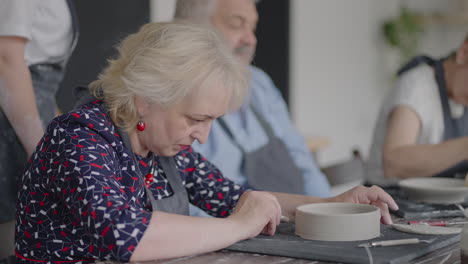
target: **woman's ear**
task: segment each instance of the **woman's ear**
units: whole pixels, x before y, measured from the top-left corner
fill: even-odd
[[[135,94],[134,101],[138,115],[141,117],[145,116],[148,112],[150,107],[150,104],[143,98]]]
[[[468,65],[468,41],[464,41],[458,49],[457,48],[456,55],[456,63],[460,65]]]

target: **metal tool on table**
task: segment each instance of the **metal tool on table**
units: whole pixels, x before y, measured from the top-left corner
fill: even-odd
[[[466,219],[467,217],[468,219],[468,213],[467,209],[466,209],[460,204],[455,204],[463,213]]]
[[[411,238],[409,239],[386,240],[369,242],[363,244],[357,245],[360,247],[382,247],[391,246],[406,245],[411,244],[428,243],[432,243],[436,238],[431,239],[427,240],[423,240],[416,238]]]
[[[414,220],[412,221],[408,221],[408,224],[412,225],[417,224],[427,225],[432,226],[439,226],[444,227],[452,225],[457,225],[468,224],[468,221],[456,221],[452,222],[448,221],[430,221],[432,220],[424,221]]]

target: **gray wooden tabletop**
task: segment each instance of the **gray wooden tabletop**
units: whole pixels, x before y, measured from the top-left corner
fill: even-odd
[[[316,261],[284,257],[274,256],[222,250],[218,251],[199,255],[180,258],[164,260],[144,262],[150,264],[170,264],[174,263],[201,264],[207,263],[220,264],[235,264],[239,263],[244,264],[258,264],[266,263],[277,264],[281,263],[292,264],[320,264],[331,263],[329,262]],[[413,264],[447,264],[460,263],[460,247],[459,243],[455,243],[448,246],[434,251],[430,253],[415,259],[409,263]],[[394,223],[402,223],[406,220],[393,216]],[[451,219],[455,221],[459,219]]]
[[[246,253],[223,250],[215,252],[194,256],[166,260],[146,262],[144,263],[165,264],[179,263],[196,264],[203,264],[207,263],[218,264],[260,264],[264,263],[279,264],[323,264],[331,262],[327,262],[315,261],[282,257]],[[409,263],[416,264],[447,264],[460,263],[460,255],[459,244],[453,244],[449,246],[430,253],[414,260]]]

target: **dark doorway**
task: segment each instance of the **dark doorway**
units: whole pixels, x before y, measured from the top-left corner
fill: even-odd
[[[290,5],[289,0],[264,0],[257,4],[259,16],[259,21],[257,29],[257,34],[258,42],[256,55],[253,64],[267,72],[273,80],[275,84],[281,92],[286,102],[289,103],[289,9]]]
[[[80,35],[76,49],[69,62],[65,78],[57,95],[57,98],[60,109],[65,112],[71,109],[74,103],[74,99],[72,94],[72,90],[75,86],[88,84],[96,78],[106,64],[106,60],[111,56],[115,54],[115,45],[123,38],[129,34],[137,31],[140,26],[150,21],[150,7],[149,0],[127,1],[129,0],[100,0],[98,1],[75,1],[80,27]]]

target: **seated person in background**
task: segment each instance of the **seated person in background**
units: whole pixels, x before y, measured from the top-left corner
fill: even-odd
[[[255,32],[258,16],[254,0],[177,0],[175,19],[187,20],[193,23],[209,23],[219,31],[226,41],[228,46],[237,57],[243,62],[250,72],[250,93],[246,102],[238,111],[226,115],[214,122],[210,136],[204,145],[197,144],[193,147],[205,156],[220,168],[225,176],[239,184],[252,188],[270,191],[276,191],[325,197],[330,196],[330,187],[326,178],[317,166],[303,138],[292,124],[286,105],[280,93],[268,75],[260,69],[250,65],[254,55],[256,44]]]
[[[302,204],[318,202],[348,202],[372,204],[380,207],[383,223],[391,223],[388,208],[397,209],[394,200],[379,187],[366,188],[361,186],[333,198],[321,198],[290,194],[249,191],[222,176],[218,169],[190,147],[193,141],[205,142],[213,120],[240,106],[247,92],[246,70],[228,50],[214,31],[192,25],[169,23],[153,23],[143,26],[139,32],[124,39],[119,48],[119,55],[110,62],[97,81],[89,85],[94,98],[85,87],[78,108],[56,118],[51,122],[31,158],[19,187],[16,224],[16,249],[17,263],[58,262],[71,262],[92,263],[105,260],[123,262],[136,262],[183,256],[219,250],[241,240],[253,237],[262,232],[273,236],[282,214],[294,220],[295,207]],[[191,217],[187,215],[189,202],[218,218]]]
[[[446,58],[434,60],[425,56],[416,57],[399,71],[400,78],[397,85],[385,100],[375,129],[373,141],[366,166],[366,174],[370,182],[383,184],[393,182],[397,179],[412,177],[422,177],[441,176],[452,177],[458,173],[462,173],[463,177],[468,170],[467,162],[468,156],[468,85],[468,40],[465,40],[453,54]]]

